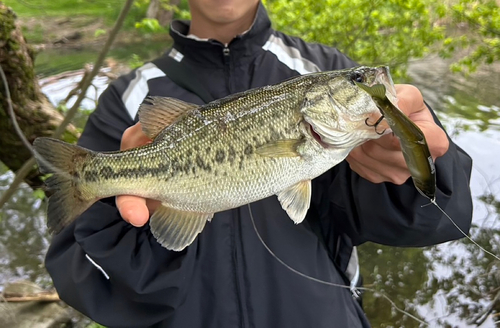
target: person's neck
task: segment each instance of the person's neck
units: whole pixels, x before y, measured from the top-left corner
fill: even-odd
[[[190,25],[189,34],[192,34],[201,39],[214,39],[226,45],[238,35],[242,34],[251,28],[256,14],[250,15],[241,20],[225,24],[220,24],[211,22],[199,17],[193,17]]]

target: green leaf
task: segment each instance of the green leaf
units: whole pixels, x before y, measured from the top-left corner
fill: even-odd
[[[102,29],[97,29],[94,33],[94,37],[96,38],[107,33],[106,30]]]
[[[33,191],[33,197],[37,199],[44,199],[46,197],[45,192],[41,189],[37,189]]]
[[[53,173],[49,173],[47,174],[46,174],[42,176],[40,176],[40,180],[45,181],[50,177],[54,174]]]
[[[144,65],[144,61],[141,60],[140,56],[136,54],[132,54],[131,57],[131,58],[128,63],[129,67],[132,69],[134,69],[140,67]]]
[[[165,30],[159,23],[157,19],[149,18],[143,18],[141,22],[137,22],[135,25],[136,29],[140,30],[141,32],[148,33],[156,33],[165,32]]]

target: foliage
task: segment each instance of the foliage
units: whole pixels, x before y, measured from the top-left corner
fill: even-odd
[[[473,72],[482,64],[490,64],[500,59],[500,11],[499,2],[495,0],[458,0],[450,9],[448,16],[452,19],[450,26],[455,27],[455,30],[451,30],[449,35],[444,41],[444,47],[441,52],[441,56],[450,57],[458,50],[465,49],[467,52],[460,60],[451,66],[452,70],[457,71],[466,71]]]
[[[39,0],[17,1],[19,0],[2,0],[6,5],[10,7],[21,17],[43,17],[44,19],[48,17],[64,17],[73,18],[75,15],[79,17],[84,16],[91,18],[103,18],[107,25],[112,25],[118,16],[123,6],[124,1],[120,0],[59,0],[55,1]],[[137,6],[133,6],[125,22],[124,26],[129,28],[133,27],[135,23],[144,17],[147,7]]]
[[[187,0],[181,0],[181,3],[178,5],[172,5],[170,0],[160,0],[162,8],[167,11],[172,11],[174,16],[173,17],[177,19],[190,19],[190,14],[188,9]],[[156,18],[144,18],[140,21],[136,22],[135,28],[144,33],[164,33],[168,31],[168,28],[163,27]],[[145,8],[150,5],[150,0],[136,0],[134,5],[139,8]]]
[[[43,200],[45,197],[46,196],[44,191],[41,189],[35,189],[33,192],[33,196],[36,200],[37,199]]]
[[[139,22],[135,23],[135,28],[144,33],[156,33],[165,32],[165,28],[160,25],[157,19],[149,18],[144,18]]]
[[[174,11],[174,18],[177,19],[186,20],[190,20],[191,18],[188,2],[187,0],[180,0],[180,2],[176,9]]]
[[[132,69],[138,68],[144,65],[144,61],[141,60],[140,56],[136,54],[132,54],[130,59],[128,63],[128,66]]]
[[[302,37],[306,40],[334,46],[361,64],[385,64],[396,68],[395,76],[403,74],[410,59],[419,58],[431,53],[439,52],[442,57],[452,57],[460,48],[471,51],[450,67],[455,71],[466,70],[473,71],[481,64],[489,64],[500,59],[500,9],[496,0],[451,0],[444,2],[436,2],[429,0],[393,0],[385,1],[355,0],[351,1],[337,0],[304,1],[300,0],[264,0],[276,28],[290,34]]]
[[[97,29],[94,33],[94,37],[96,37],[96,38],[102,35],[106,34],[106,30],[102,29]]]
[[[432,23],[444,14],[444,10],[432,10],[432,0],[412,0],[408,1],[398,0],[381,1],[361,0],[320,0],[316,1],[290,0],[264,0],[276,28],[286,33],[301,37],[307,41],[317,42],[336,47],[358,62],[364,64],[385,64],[397,69],[396,75],[402,75],[409,59],[422,57],[428,53],[431,45],[444,38],[444,28]]]

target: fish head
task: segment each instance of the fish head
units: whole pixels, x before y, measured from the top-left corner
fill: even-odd
[[[304,104],[301,109],[304,120],[309,126],[310,133],[323,147],[352,148],[367,140],[379,138],[388,127],[386,121],[380,121],[382,115],[377,105],[370,95],[359,87],[356,83],[371,85],[382,83],[387,86],[386,90],[390,94],[395,91],[389,71],[387,67],[358,67],[344,70],[320,73],[324,74],[321,81],[312,85],[306,93]]]

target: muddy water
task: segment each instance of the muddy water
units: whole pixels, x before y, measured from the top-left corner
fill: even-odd
[[[384,292],[400,307],[435,326],[476,327],[473,323],[481,320],[481,313],[489,306],[497,291],[498,264],[482,254],[471,242],[463,240],[428,248],[408,249],[385,247],[373,244],[365,244],[359,249],[365,285]],[[427,102],[436,110],[453,139],[474,158],[474,167],[471,188],[474,198],[474,225],[472,235],[480,244],[500,255],[498,223],[500,208],[500,166],[496,163],[500,156],[500,96],[496,91],[500,82],[500,65],[487,67],[469,78],[449,73],[445,62],[437,58],[430,58],[412,63],[410,70],[411,81],[421,89]],[[18,191],[13,199],[0,211],[0,290],[6,282],[21,279],[28,279],[44,286],[50,286],[50,280],[43,267],[43,258],[51,238],[46,234],[43,204],[26,185]],[[365,309],[374,327],[420,327],[418,322],[392,309],[388,302],[372,293],[366,293],[364,297]],[[52,100],[56,101],[65,95],[73,82],[61,80],[60,84],[46,89]],[[0,165],[0,193],[7,188],[13,175]],[[485,327],[495,327],[493,317],[486,314]],[[54,69],[40,66],[45,73],[57,73]],[[72,63],[79,61],[70,55]],[[102,81],[96,83],[104,87]],[[92,108],[93,101],[87,105]],[[495,312],[499,306],[493,306]]]

